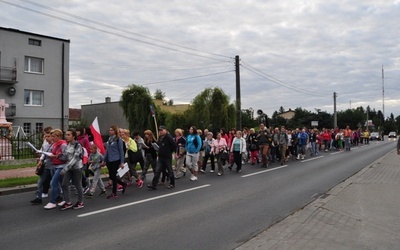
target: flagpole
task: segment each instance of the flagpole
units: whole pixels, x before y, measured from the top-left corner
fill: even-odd
[[[157,125],[156,114],[153,106],[152,105],[148,105],[150,106],[150,112],[154,120],[156,132],[156,137],[158,142],[159,136],[158,127]]]

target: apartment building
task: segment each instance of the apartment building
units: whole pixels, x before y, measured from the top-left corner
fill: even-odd
[[[6,110],[6,117],[7,121],[20,128],[28,135],[41,131],[44,127],[51,126],[55,128],[61,128],[64,130],[68,128],[69,108],[69,66],[70,40],[8,28],[0,27],[0,99],[4,99],[9,106]]]

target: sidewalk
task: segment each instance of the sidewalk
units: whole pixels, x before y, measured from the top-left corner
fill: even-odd
[[[336,186],[300,211],[296,212],[258,235],[238,248],[239,250],[250,249],[330,249],[334,250],[341,249],[399,249],[400,241],[400,156],[393,150],[342,183]]]

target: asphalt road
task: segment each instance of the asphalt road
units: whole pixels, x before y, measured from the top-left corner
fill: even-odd
[[[291,161],[283,167],[276,163],[269,169],[262,169],[258,166],[245,165],[241,174],[227,170],[225,175],[221,177],[211,173],[199,174],[198,182],[191,182],[188,177],[177,180],[175,189],[167,190],[164,186],[155,191],[130,186],[124,195],[120,195],[118,199],[108,200],[103,197],[97,197],[85,201],[85,209],[61,211],[57,209],[47,211],[41,206],[32,206],[29,201],[34,198],[34,194],[29,192],[4,196],[0,196],[0,244],[2,249],[233,249],[310,202],[350,176],[354,174],[388,152],[396,146],[396,140],[379,142],[372,142],[368,145],[353,148],[351,152],[321,152],[321,157],[309,157],[303,161]]]

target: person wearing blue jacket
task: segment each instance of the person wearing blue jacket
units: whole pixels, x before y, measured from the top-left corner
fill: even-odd
[[[123,186],[122,193],[125,193],[126,188],[127,184],[123,182],[120,178],[117,177],[117,173],[119,168],[124,168],[125,153],[123,147],[124,142],[122,140],[119,135],[119,131],[118,126],[112,125],[109,130],[109,134],[110,136],[107,142],[106,152],[104,156],[104,160],[105,164],[103,163],[101,164],[107,166],[109,172],[109,176],[112,181],[113,186],[111,194],[107,196],[107,199],[117,198],[118,197],[116,193],[117,191],[117,183]]]
[[[189,130],[189,134],[186,140],[186,164],[190,171],[191,171],[192,175],[190,179],[192,181],[196,181],[197,179],[199,153],[202,146],[202,141],[200,137],[197,132],[197,128],[195,126],[191,126]]]

